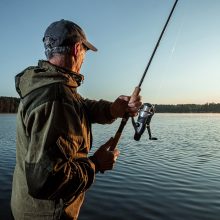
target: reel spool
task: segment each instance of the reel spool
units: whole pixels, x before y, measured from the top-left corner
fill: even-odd
[[[157,138],[153,137],[152,138],[150,126],[151,119],[153,116],[155,112],[155,106],[149,103],[144,103],[141,107],[139,111],[139,115],[136,123],[133,117],[132,118],[132,123],[135,130],[134,139],[134,140],[139,141],[142,135],[146,129],[146,127],[148,132],[149,138],[149,140],[157,140]]]

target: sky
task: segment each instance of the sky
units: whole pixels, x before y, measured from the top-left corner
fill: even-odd
[[[138,85],[175,0],[65,0],[61,1],[55,0],[39,0],[35,1],[25,0],[1,0],[0,5],[1,48],[0,59],[1,73],[0,88],[0,96],[9,96],[18,97],[14,84],[14,77],[27,67],[37,65],[38,61],[45,58],[42,40],[45,30],[52,22],[62,19],[70,20],[81,26],[86,33],[88,39],[98,48],[98,52],[88,51],[81,72],[85,78],[84,82],[78,90],[83,96],[92,99],[104,99],[113,101],[120,95],[131,95],[134,89]],[[155,55],[141,88],[141,94],[143,102],[149,102],[153,104],[203,104],[213,102],[220,104],[220,0],[179,0],[176,8]]]

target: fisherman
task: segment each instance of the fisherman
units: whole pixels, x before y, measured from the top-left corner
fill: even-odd
[[[84,197],[85,192],[93,184],[96,173],[112,170],[120,151],[116,148],[113,152],[109,150],[112,143],[112,138],[97,149],[93,155],[87,156],[92,146],[92,134],[91,123],[110,124],[127,112],[131,116],[137,115],[138,110],[142,104],[140,96],[138,96],[129,102],[131,96],[120,96],[113,102],[102,100],[97,101],[85,99],[76,92],[84,77],[80,73],[81,66],[88,50],[97,51],[96,47],[89,43],[83,30],[76,24],[67,20],[61,20],[52,23],[46,30],[43,39],[47,60],[40,60],[37,66],[32,66],[27,68],[15,77],[16,89],[20,97],[20,103],[17,116],[17,144],[16,165],[14,171],[11,202],[12,213],[15,220],[19,220],[28,219],[28,220],[77,219]]]

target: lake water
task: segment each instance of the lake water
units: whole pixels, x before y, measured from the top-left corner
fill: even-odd
[[[149,141],[146,134],[142,134],[142,139],[138,142],[133,140],[134,131],[129,120],[119,144],[121,154],[118,159],[114,170],[97,175],[95,183],[86,194],[86,198],[80,214],[79,220],[181,220],[220,220],[220,114],[155,114],[152,120],[151,127],[153,136],[157,137],[158,141]],[[0,220],[6,220],[10,219],[10,211],[9,206],[12,174],[15,161],[15,132],[16,116],[8,114],[0,114]],[[113,136],[118,127],[120,120],[109,126],[93,125],[94,140],[93,147],[102,145],[110,136]]]

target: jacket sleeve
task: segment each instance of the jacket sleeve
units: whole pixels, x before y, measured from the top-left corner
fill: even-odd
[[[83,152],[84,144],[82,137],[82,133],[80,117],[79,113],[77,113],[73,105],[68,104],[57,101],[53,101],[40,105],[32,111],[26,119],[26,132],[29,137],[29,144],[25,161],[25,170],[29,194],[35,198],[42,199],[59,199],[61,198],[66,202],[72,201],[78,194],[88,189],[93,182],[95,175],[95,164],[87,158],[86,151],[83,157],[77,152]]]
[[[108,124],[110,124],[115,121],[115,118],[113,118],[110,112],[110,107],[112,103],[112,102],[107,101],[103,100],[96,101],[94,100],[85,99],[85,103],[87,108],[88,113],[90,117],[91,123]]]

